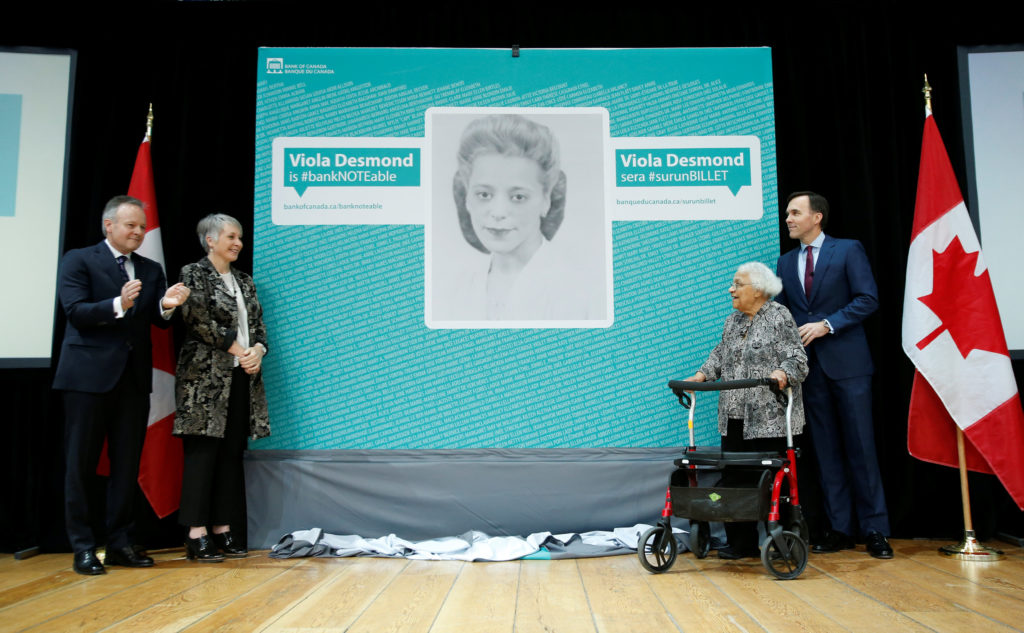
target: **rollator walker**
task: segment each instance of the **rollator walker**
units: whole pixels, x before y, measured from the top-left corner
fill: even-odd
[[[688,412],[689,445],[674,463],[677,468],[671,476],[660,521],[640,537],[637,550],[641,565],[651,573],[662,573],[671,568],[676,559],[678,546],[671,527],[671,516],[690,520],[689,547],[700,560],[708,555],[711,543],[709,522],[765,521],[766,538],[760,545],[762,563],[767,570],[781,580],[796,579],[805,569],[808,558],[808,530],[799,505],[796,466],[797,452],[794,448],[791,422],[792,388],[787,386],[786,430],[787,448],[779,452],[728,452],[716,447],[696,447],[694,437],[695,394],[689,392],[769,387],[778,392],[777,382],[772,378],[711,382],[670,381],[668,385]],[[756,487],[702,487],[698,485],[698,471],[738,469],[762,472]]]

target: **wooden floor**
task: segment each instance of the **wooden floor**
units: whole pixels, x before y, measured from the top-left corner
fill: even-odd
[[[862,550],[811,556],[807,570],[796,581],[776,581],[757,561],[727,562],[681,555],[669,573],[654,576],[643,570],[635,556],[569,560],[492,563],[435,562],[369,558],[272,560],[260,551],[245,559],[216,564],[189,563],[178,550],[156,553],[157,567],[140,570],[112,568],[106,576],[82,577],[70,570],[71,555],[44,555],[16,562],[11,555],[0,555],[0,631],[119,631],[153,633],[163,631],[372,632],[562,632],[789,631],[963,631],[974,633],[1020,630],[1024,625],[1024,549],[1001,545],[1008,557],[999,563],[965,563],[938,556],[939,541],[893,541],[896,558],[887,562],[871,559]]]

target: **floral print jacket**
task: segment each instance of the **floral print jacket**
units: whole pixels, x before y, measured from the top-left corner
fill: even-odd
[[[235,358],[227,351],[235,340],[238,327],[238,313],[236,301],[209,259],[205,257],[198,262],[184,266],[179,278],[192,292],[180,310],[188,332],[178,359],[175,384],[176,415],[173,431],[175,435],[199,435],[223,438],[227,419],[227,408]],[[261,307],[252,278],[246,274],[230,268],[246,304],[250,345],[261,343],[268,348]],[[248,377],[250,384],[249,437],[258,438],[270,435],[269,420],[263,379],[261,371]]]
[[[787,308],[769,299],[750,320],[747,314],[737,310],[727,317],[721,341],[712,351],[700,370],[708,381],[733,380],[768,377],[771,372],[781,368],[786,374],[789,385],[793,387],[792,429],[794,434],[802,433],[804,418],[801,384],[808,372],[807,356],[802,344],[796,324]],[[718,413],[720,435],[726,435],[728,417],[743,418],[744,439],[785,437],[785,396],[779,398],[767,386],[747,389],[720,391]]]

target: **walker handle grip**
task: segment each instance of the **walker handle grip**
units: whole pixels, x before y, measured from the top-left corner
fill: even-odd
[[[668,385],[679,400],[680,404],[685,408],[690,408],[692,403],[688,392],[697,391],[718,391],[766,386],[777,393],[781,393],[776,380],[770,377],[735,380],[727,381],[701,382],[692,382],[677,380],[670,380]]]
[[[763,386],[768,386],[778,389],[778,383],[774,378],[768,377],[763,378],[735,380],[727,381],[703,382],[691,382],[676,380],[669,381],[668,385],[677,396],[680,392],[693,391],[717,391],[748,388]]]

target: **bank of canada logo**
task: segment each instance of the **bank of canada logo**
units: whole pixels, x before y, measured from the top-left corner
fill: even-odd
[[[282,74],[284,65],[283,58],[267,58],[266,63],[266,70],[268,74]]]

